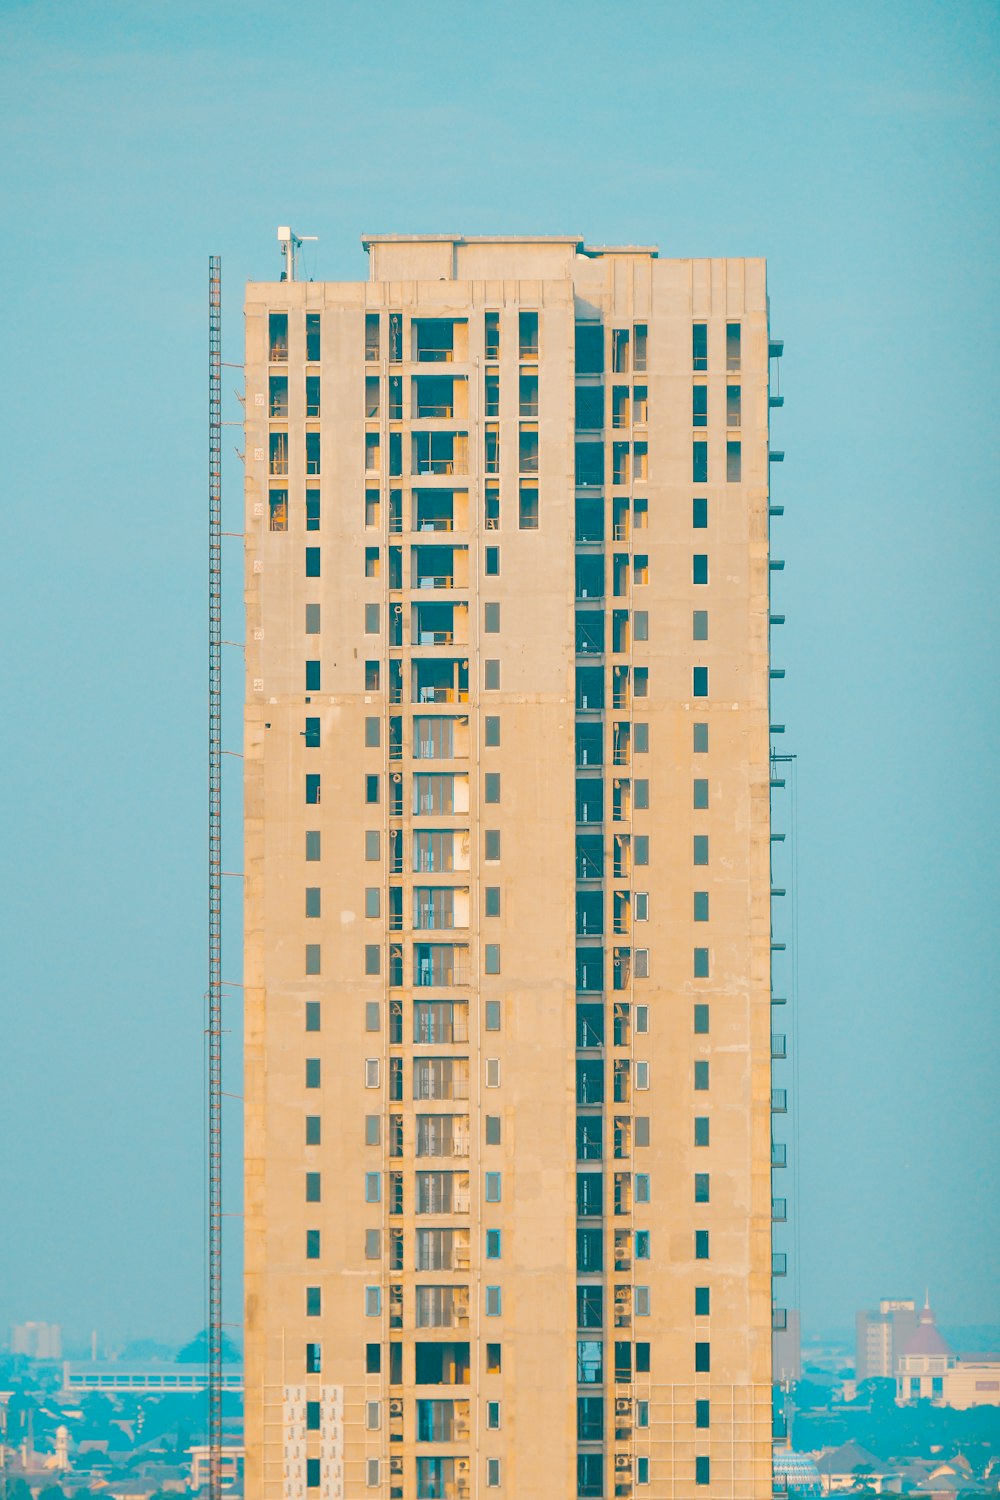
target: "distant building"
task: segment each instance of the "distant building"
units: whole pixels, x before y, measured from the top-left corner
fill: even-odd
[[[774,1495],[788,1496],[788,1500],[812,1500],[823,1493],[820,1475],[814,1460],[807,1455],[798,1453],[788,1447],[775,1448],[773,1461]]]
[[[896,1372],[897,1390],[896,1401],[901,1404],[920,1399],[929,1399],[944,1403],[945,1378],[957,1363],[957,1358],[936,1328],[928,1297],[920,1314],[919,1323],[902,1347]]]
[[[79,1394],[94,1390],[106,1393],[141,1393],[200,1392],[206,1388],[205,1368],[199,1364],[144,1363],[125,1361],[97,1360],[65,1362],[63,1368],[63,1392]],[[238,1364],[224,1367],[222,1380],[224,1391],[243,1392],[243,1370]]]
[[[799,1381],[802,1375],[800,1313],[795,1309],[788,1309],[786,1317],[786,1326],[773,1334],[773,1378],[776,1383],[784,1381]]]
[[[960,1409],[981,1405],[1000,1406],[1000,1358],[988,1358],[974,1356],[959,1358],[953,1367],[946,1372],[943,1381],[942,1404]]]
[[[223,1490],[229,1489],[242,1481],[243,1474],[244,1452],[243,1446],[223,1446],[221,1453],[221,1481]],[[191,1466],[190,1488],[194,1491],[198,1491],[208,1484],[210,1465],[210,1449],[206,1444],[190,1448]]]
[[[857,1312],[856,1317],[856,1378],[859,1382],[869,1378],[892,1378],[896,1375],[899,1356],[905,1344],[917,1328],[917,1314],[914,1300],[882,1299],[877,1312]]]
[[[62,1355],[61,1325],[30,1321],[19,1325],[12,1326],[10,1330],[10,1349],[12,1354],[40,1360],[59,1360]]]

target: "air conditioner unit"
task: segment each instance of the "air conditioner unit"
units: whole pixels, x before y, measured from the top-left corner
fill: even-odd
[[[626,1415],[630,1414],[631,1408],[631,1399],[628,1397],[617,1397],[615,1401],[615,1408],[616,1414],[621,1414]]]
[[[402,1418],[403,1414],[403,1402],[402,1398],[391,1398],[389,1404],[389,1412],[390,1418]]]
[[[470,1472],[470,1460],[467,1458],[458,1458],[456,1461],[456,1474],[459,1476],[467,1476]]]
[[[624,1453],[615,1453],[614,1468],[616,1473],[630,1472],[631,1468],[631,1459],[629,1455]]]

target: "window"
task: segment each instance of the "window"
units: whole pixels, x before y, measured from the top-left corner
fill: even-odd
[[[365,835],[365,859],[368,863],[380,860],[380,830],[366,830]]]
[[[321,1028],[321,1014],[319,1001],[305,1001],[305,1032],[319,1032]]]
[[[648,892],[636,892],[634,895],[634,912],[636,921],[644,921],[648,920],[649,902]]]
[[[378,1146],[381,1142],[381,1117],[377,1115],[365,1115],[365,1145]]]
[[[306,1246],[305,1255],[307,1259],[319,1259],[321,1251],[321,1232],[317,1229],[307,1229],[306,1234]]]
[[[305,689],[307,693],[320,691],[321,685],[321,665],[319,660],[307,660],[305,664]]]
[[[726,391],[726,413],[727,427],[733,428],[741,426],[741,387],[737,385],[728,385]]]
[[[697,1147],[707,1147],[710,1143],[710,1130],[709,1117],[695,1117],[694,1122],[694,1145]]]
[[[273,532],[285,532],[288,528],[288,490],[271,489],[269,493],[269,529]]]
[[[726,371],[738,371],[741,367],[741,326],[739,322],[726,322]]]
[[[708,753],[708,723],[693,723],[693,749],[694,753]]]
[[[500,1374],[502,1369],[502,1349],[500,1343],[486,1343],[486,1374]]]
[[[648,612],[644,610],[636,610],[633,616],[634,637],[637,642],[642,641],[648,641],[649,637],[648,628]],[[640,581],[637,577],[637,582]]]
[[[636,1286],[634,1290],[634,1312],[636,1317],[645,1316],[650,1316],[651,1299],[650,1288],[645,1286]]]
[[[376,774],[365,774],[365,800],[366,804],[378,804],[380,800],[380,776]]]
[[[538,338],[539,318],[538,312],[519,312],[519,359],[537,359],[539,348]]]
[[[709,620],[708,611],[696,609],[693,613],[692,628],[692,638],[696,641],[707,641],[709,637]]]
[[[321,315],[317,313],[306,313],[305,323],[306,333],[306,358],[308,362],[319,362],[321,355],[320,351],[321,335]]]
[[[634,581],[636,585],[644,585],[648,583],[649,579],[649,574],[648,555],[640,554],[634,554],[633,561],[633,571]]]
[[[695,384],[692,389],[692,426],[697,427],[707,427],[708,402],[708,387],[703,384]]]
[[[704,441],[695,441],[692,445],[692,479],[694,483],[708,483],[708,444]]]
[[[709,1034],[709,1005],[702,1003],[694,1005],[694,1030],[695,1034]]]
[[[500,720],[498,716],[485,716],[485,733],[484,738],[485,746],[489,748],[499,747],[500,743]]]
[[[378,578],[380,569],[380,549],[376,546],[365,548],[365,576],[369,578]]]
[[[494,772],[486,772],[484,778],[484,796],[486,804],[498,804],[500,800],[500,773]]]
[[[485,1010],[485,1030],[497,1032],[501,1030],[501,1014],[500,1001],[486,1001]],[[497,904],[497,910],[494,914],[489,912],[489,903],[487,900],[487,915],[499,915],[499,898]]]
[[[706,497],[697,497],[692,500],[692,529],[707,529],[708,523],[708,501]]]
[[[365,315],[365,359],[370,362],[380,359],[380,321],[378,312]]]
[[[320,1484],[321,1470],[320,1458],[307,1458],[306,1463],[306,1482],[307,1488],[318,1488]]]
[[[485,1177],[485,1202],[496,1203],[501,1202],[501,1174],[497,1172],[486,1172]]]
[[[499,633],[500,627],[500,603],[493,602],[484,604],[484,633]]]
[[[634,1010],[635,1020],[635,1029],[637,1033],[648,1033],[648,1014],[649,1008],[645,1005],[637,1005]],[[637,1140],[638,1145],[643,1143]]]
[[[487,1058],[486,1063],[486,1086],[492,1088],[499,1087],[501,1074],[500,1059],[496,1058]]]
[[[633,330],[633,368],[636,373],[646,372],[647,364],[648,325],[641,323],[636,323]]]
[[[485,1291],[485,1316],[500,1316],[502,1307],[501,1287],[497,1286],[486,1286]]]
[[[635,1116],[634,1121],[634,1143],[637,1148],[650,1146],[650,1118],[643,1116]]]
[[[380,1373],[381,1367],[381,1346],[377,1343],[368,1343],[366,1346],[366,1374],[375,1374]]]
[[[499,1430],[501,1426],[501,1405],[499,1401],[491,1401],[486,1403],[486,1412],[487,1416],[486,1425],[488,1430]]]
[[[500,396],[499,371],[487,371],[485,377],[485,417],[494,418],[499,416],[499,402]]]
[[[696,1173],[694,1176],[694,1201],[699,1204],[708,1203],[710,1200],[710,1174],[706,1173]]]
[[[710,1372],[711,1367],[710,1354],[710,1346],[709,1342],[699,1341],[695,1343],[695,1372],[704,1373]]]
[[[305,1122],[305,1145],[321,1145],[321,1117],[317,1116],[307,1116]]]
[[[485,359],[490,360],[498,360],[500,355],[500,316],[498,312],[486,312],[484,320],[485,326]]]
[[[321,414],[321,377],[317,374],[307,374],[305,382],[306,396],[306,418],[319,418]]]
[[[695,1316],[706,1316],[710,1314],[710,1288],[706,1286],[697,1286],[695,1289]]]
[[[709,835],[693,835],[693,862],[695,866],[707,866],[709,862]]]
[[[268,319],[269,347],[269,361],[274,362],[283,362],[288,360],[288,312],[271,312]]]
[[[319,975],[321,971],[321,953],[319,944],[307,944],[305,948],[305,975]]]
[[[693,667],[692,684],[692,693],[695,698],[704,698],[708,696],[708,667]]]
[[[636,866],[645,866],[649,864],[649,835],[636,835],[634,843],[635,859]]]
[[[486,690],[499,690],[500,684],[500,662],[496,659],[487,659],[484,664],[484,686]]]
[[[709,949],[699,947],[694,949],[693,957],[694,963],[694,977],[699,978],[709,978]]]
[[[321,892],[320,888],[313,887],[305,889],[305,914],[307,918],[318,918],[321,914]]]
[[[380,629],[380,607],[378,603],[367,603],[364,609],[364,628],[366,634],[378,634]]]
[[[378,1032],[381,1027],[381,1010],[379,1002],[375,1001],[369,1001],[365,1003],[365,1029],[369,1032]]]
[[[490,862],[498,862],[500,858],[500,830],[485,830],[484,844],[485,850],[485,861]]]
[[[486,1481],[487,1487],[499,1487],[501,1483],[501,1459],[495,1458],[487,1458],[486,1465]]]
[[[519,490],[519,529],[538,529],[539,523],[539,515],[538,492],[537,486],[520,485]],[[535,467],[537,470],[537,457]]]
[[[499,1145],[501,1142],[501,1116],[487,1115],[485,1119],[485,1139],[487,1145]]]
[[[709,784],[707,778],[695,778],[693,782],[693,807],[697,810],[706,810],[709,805]]]
[[[695,1483],[698,1485],[708,1485],[710,1482],[710,1458],[707,1456],[696,1456],[695,1461]]]
[[[692,368],[696,371],[704,371],[708,369],[707,337],[708,330],[706,323],[694,323],[692,329]]]
[[[381,971],[381,949],[379,944],[365,945],[365,975],[378,975]]]
[[[321,1418],[321,1403],[318,1401],[308,1401],[306,1404],[306,1427],[307,1431],[319,1431]]]
[[[366,1059],[365,1064],[365,1088],[380,1088],[380,1063],[379,1059]]]
[[[635,1086],[637,1090],[649,1088],[649,1065],[648,1061],[636,1061],[635,1066]]]
[[[709,1428],[710,1424],[710,1401],[707,1399],[700,1399],[696,1401],[696,1428]]]
[[[321,471],[321,436],[319,432],[310,432],[306,431],[306,474],[311,475],[319,475]]]
[[[740,482],[742,475],[741,443],[737,441],[731,441],[726,444],[727,460],[727,482]]]
[[[321,617],[319,604],[306,604],[305,609],[305,634],[319,634]]]
[[[381,1287],[369,1285],[365,1287],[365,1317],[379,1317],[381,1313]]]
[[[316,1203],[321,1201],[321,1174],[317,1172],[307,1172],[305,1175],[305,1200],[308,1202]]]
[[[381,665],[378,660],[367,660],[365,663],[365,690],[369,692],[378,692],[380,689],[380,677]]]
[[[694,554],[692,561],[692,580],[695,585],[707,585],[709,580],[708,575],[708,554]]]
[[[649,1174],[637,1173],[634,1178],[635,1198],[635,1203],[649,1203],[651,1200],[651,1193],[650,1178]]]
[[[575,331],[575,366],[577,375],[600,375],[604,369],[604,338],[603,327],[598,323],[577,323]]]
[[[498,546],[488,546],[485,548],[484,571],[486,576],[499,576],[500,572],[500,550]]]

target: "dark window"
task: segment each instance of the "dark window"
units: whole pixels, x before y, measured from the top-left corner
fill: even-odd
[[[703,441],[695,441],[692,445],[692,482],[697,483],[708,483],[708,444]]]
[[[707,371],[708,365],[707,323],[694,323],[692,329],[692,366],[695,371]]]
[[[317,547],[310,547],[305,549],[305,573],[307,577],[319,577],[321,573],[321,549]]]
[[[697,384],[692,387],[692,422],[695,427],[707,427],[708,413],[708,389],[706,385]]]
[[[707,497],[695,497],[692,501],[692,525],[694,529],[706,529],[708,524],[708,502]]]
[[[604,372],[604,334],[602,324],[576,324],[575,359],[577,375],[596,375]]]

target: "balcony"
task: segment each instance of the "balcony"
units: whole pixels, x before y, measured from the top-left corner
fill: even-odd
[[[787,1143],[772,1142],[771,1149],[771,1164],[772,1168],[785,1168],[787,1165]]]
[[[787,1112],[787,1090],[783,1088],[775,1088],[771,1090],[771,1113],[783,1113]]]
[[[784,1252],[772,1252],[772,1267],[771,1271],[772,1277],[782,1277],[787,1275],[787,1254]]]
[[[787,1203],[785,1198],[772,1198],[772,1206],[771,1217],[773,1222],[778,1223],[783,1223],[787,1221]]]
[[[771,1039],[771,1055],[772,1059],[779,1060],[785,1059],[787,1055],[786,1038],[785,1034],[772,1034]]]

